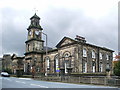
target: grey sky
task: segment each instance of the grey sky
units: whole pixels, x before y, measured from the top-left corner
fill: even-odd
[[[0,29],[1,30],[0,35],[1,39],[0,50],[1,51],[0,56],[4,53],[16,53],[20,55],[23,55],[25,51],[25,42],[27,39],[27,27],[29,26],[30,22],[29,18],[34,15],[34,8],[37,8],[38,11],[37,14],[41,19],[40,23],[42,27],[44,32],[48,34],[48,45],[51,47],[55,47],[58,42],[65,36],[72,37],[70,38],[75,38],[76,34],[82,36],[86,38],[87,42],[100,46],[103,46],[109,48],[113,50],[118,51],[118,14],[117,9],[118,1],[112,0],[50,0],[9,0],[1,0],[2,2],[0,6],[1,10],[1,12],[0,19],[3,21],[0,21],[1,28]]]

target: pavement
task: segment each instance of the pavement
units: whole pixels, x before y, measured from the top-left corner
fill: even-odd
[[[120,90],[120,87],[119,89],[115,87],[103,86],[91,85],[75,84],[66,83],[56,82],[40,81],[35,80],[28,78],[23,78],[7,77],[0,77],[0,88],[4,88],[1,90],[9,90],[7,89],[12,90],[15,90],[12,88],[16,88],[16,90],[20,90],[18,89],[23,88],[25,90],[27,90],[27,88],[31,88],[32,89],[33,87],[33,90],[37,89],[37,88],[40,90],[42,90],[38,88],[43,88],[45,89],[46,87],[46,89],[49,88],[48,90],[55,90],[55,89],[59,90],[63,89],[62,90],[66,88],[66,89],[71,90],[69,89],[73,90],[74,87],[74,90],[78,89],[81,90],[81,89],[86,90],[91,90],[89,89],[94,90],[104,90],[102,89],[109,90]],[[6,89],[4,89],[5,87]],[[53,89],[50,89],[51,88]]]

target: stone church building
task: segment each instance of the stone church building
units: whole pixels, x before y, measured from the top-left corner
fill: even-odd
[[[42,39],[43,29],[40,24],[40,18],[35,14],[30,19],[31,21],[29,26],[27,29],[28,33],[26,42],[26,50],[24,60],[23,58],[24,64],[24,72],[28,73],[32,73],[33,68],[35,72],[38,73],[42,73],[45,75],[58,75],[61,73],[65,74],[72,73],[106,73],[107,68],[108,69],[111,71],[112,71],[112,67],[113,53],[114,51],[104,47],[101,47],[87,43],[84,37],[79,36],[77,35],[75,39],[72,39],[68,37],[65,37],[57,44],[55,49],[45,47],[45,41]],[[47,39],[47,34],[45,34],[46,36]]]

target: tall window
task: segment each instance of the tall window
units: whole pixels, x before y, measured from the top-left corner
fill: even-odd
[[[106,71],[110,71],[110,66],[108,62],[106,65]]]
[[[107,53],[106,55],[106,59],[109,60],[109,57]]]
[[[55,71],[58,72],[59,72],[59,65],[58,56],[59,55],[55,56]]]
[[[87,52],[85,48],[83,50],[83,57],[87,57]]]
[[[30,51],[30,45],[29,44],[27,45],[28,51]]]
[[[30,31],[29,30],[28,35],[31,35],[33,33]]]
[[[67,67],[69,67],[69,62],[68,61],[69,55],[67,54],[65,54],[65,60],[66,58],[65,63],[65,73],[68,73]]]
[[[102,58],[102,53],[99,54],[100,58],[101,60]]]
[[[26,72],[26,64],[24,62],[24,72]]]
[[[83,65],[83,73],[86,73],[87,71],[87,62],[84,62]]]
[[[102,72],[103,70],[103,66],[102,61],[99,65],[99,72]]]
[[[47,62],[47,67],[49,70],[50,66],[50,60],[48,56],[46,60]]]
[[[67,68],[71,66],[70,54],[71,56],[70,52],[65,52],[64,55],[64,63],[65,73],[69,73],[68,72]]]
[[[96,51],[92,50],[92,58],[95,58],[95,52]]]

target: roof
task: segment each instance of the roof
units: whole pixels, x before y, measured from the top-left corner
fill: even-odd
[[[84,42],[80,42],[75,40],[68,37],[64,37],[56,46],[57,48],[61,46],[60,45],[67,39],[69,39],[74,42],[71,44],[67,44],[69,45],[76,44],[80,44],[89,45],[89,46],[98,48],[109,51],[114,52],[114,51],[105,47],[102,47],[88,43]],[[66,45],[65,44],[65,46],[66,46]]]
[[[40,17],[36,15],[36,13],[29,19],[31,19],[35,18],[40,19]]]
[[[45,52],[41,51],[31,51],[29,52],[25,52],[24,55],[33,54],[43,54]]]
[[[19,57],[15,54],[14,53],[11,57],[12,61],[14,59],[23,59],[25,57],[23,56],[19,56]]]
[[[57,48],[53,48],[55,49],[48,50],[48,53],[56,51],[58,51],[58,49]]]
[[[3,58],[5,56],[12,56],[9,54],[3,54]]]
[[[52,49],[51,47],[47,47],[48,52],[49,50],[53,50]],[[46,51],[46,46],[44,46],[43,49],[43,51]]]
[[[31,54],[46,54],[46,47],[42,47],[44,48],[43,51],[32,51],[24,53],[24,55]],[[53,52],[59,50],[57,48],[53,49],[51,47],[47,47],[47,53]]]

